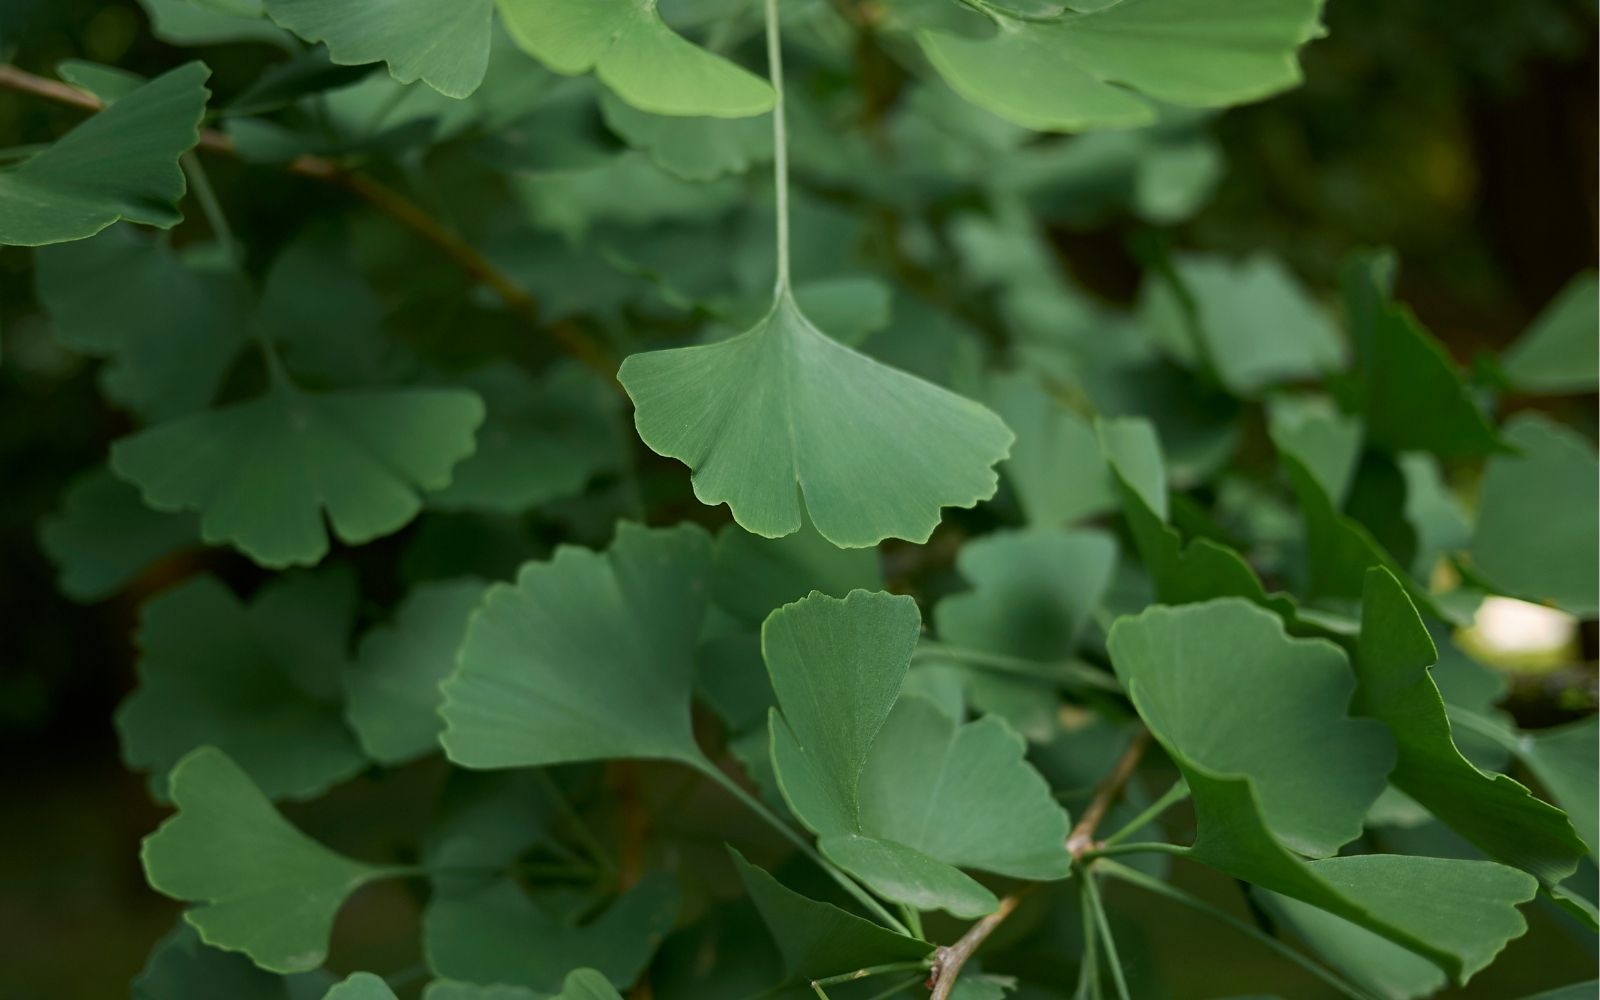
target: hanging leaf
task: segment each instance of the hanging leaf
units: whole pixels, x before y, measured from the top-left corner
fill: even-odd
[[[743,174],[756,164],[771,158],[773,150],[772,123],[764,117],[729,118],[673,116],[647,113],[631,106],[608,91],[601,94],[600,105],[606,124],[631,147],[647,151],[653,160],[664,169],[686,180],[708,181],[727,174]]]
[[[199,745],[218,746],[270,798],[309,798],[361,771],[368,764],[341,718],[338,688],[356,597],[348,575],[323,574],[276,580],[245,606],[217,579],[204,575],[163,593],[146,605],[139,633],[139,687],[117,708],[116,723],[128,765],[150,771],[157,796],[165,794],[167,771]]]
[[[694,471],[695,494],[707,504],[727,503],[737,523],[755,534],[776,538],[797,531],[806,515],[827,540],[842,547],[865,547],[892,536],[923,542],[933,532],[943,506],[969,506],[992,495],[997,485],[993,465],[1005,457],[1013,437],[999,418],[979,404],[875,362],[827,337],[807,320],[789,294],[783,294],[763,323],[732,339],[709,345],[632,355],[618,374],[636,407],[635,422],[640,437],[656,452],[682,461]]]
[[[183,219],[176,206],[187,187],[178,159],[196,144],[209,93],[205,85],[210,70],[193,61],[150,81],[74,128],[45,150],[0,173],[0,245],[39,246],[88,238],[122,219],[168,229]]]
[[[471,614],[483,600],[486,582],[470,578],[420,584],[397,609],[393,623],[375,627],[364,636],[355,662],[345,675],[346,706],[345,716],[366,754],[381,763],[393,766],[436,751],[442,722],[437,713],[442,699],[438,686],[451,672]]]
[[[1246,5],[1202,0],[1125,0],[1092,12],[1022,18],[984,4],[995,30],[989,37],[973,37],[940,29],[921,30],[917,36],[931,63],[960,95],[994,113],[1028,128],[1059,131],[1133,127],[1157,120],[1152,100],[1193,107],[1220,107],[1260,99],[1299,83],[1298,48],[1321,32],[1318,0],[1254,0]]]
[[[365,0],[357,5],[340,0],[264,0],[264,9],[271,20],[308,41],[326,43],[331,61],[342,66],[384,61],[395,79],[402,83],[422,81],[446,96],[463,99],[479,88],[488,67],[494,0],[453,0],[449,4],[429,0]]]
[[[444,683],[442,743],[450,760],[471,768],[519,767],[613,758],[667,759],[710,768],[695,741],[689,721],[694,652],[707,597],[710,539],[692,524],[655,531],[624,522],[606,554],[562,546],[550,561],[524,565],[514,585],[494,585],[472,619],[453,674]]]
[[[1597,301],[1600,297],[1600,285],[1593,271],[1577,275],[1541,312],[1521,338],[1508,349],[1502,360],[1502,367],[1506,377],[1518,392],[1557,395],[1595,392],[1600,385],[1600,323],[1597,319]]]
[[[422,506],[420,492],[448,485],[451,467],[473,451],[473,433],[483,418],[483,403],[472,393],[456,390],[416,389],[351,390],[313,395],[281,385],[260,398],[157,425],[112,445],[111,465],[118,474],[141,488],[147,504],[160,511],[199,511],[203,538],[207,543],[232,543],[260,564],[274,568],[317,563],[329,550],[324,513],[341,542],[358,545],[397,530],[411,520]]]
[[[1495,455],[1486,465],[1479,501],[1479,515],[1470,546],[1475,567],[1497,588],[1524,599],[1552,603],[1585,619],[1600,613],[1600,586],[1595,577],[1594,553],[1600,549],[1597,513],[1600,509],[1600,464],[1593,445],[1585,438],[1536,414],[1525,414],[1507,423],[1506,439],[1520,454]]]
[[[103,600],[123,589],[152,564],[173,552],[198,543],[199,525],[190,514],[161,514],[145,507],[136,490],[103,468],[95,468],[75,481],[61,497],[59,510],[40,521],[39,542],[57,568],[59,589],[73,600],[87,603]]]
[[[368,882],[402,873],[398,870],[369,866],[332,852],[288,823],[241,769],[223,752],[208,746],[192,752],[172,770],[171,798],[179,811],[143,841],[142,859],[149,885],[172,898],[197,905],[184,915],[208,945],[244,953],[261,968],[280,973],[301,972],[318,967],[324,960],[334,918],[348,896]]]
[[[1379,996],[1404,1000],[1430,996],[1445,988],[1448,979],[1434,963],[1362,927],[1311,905],[1289,897],[1256,890],[1257,900],[1264,900],[1270,913],[1280,920],[1333,966],[1359,985]]]
[[[619,97],[637,109],[651,114],[732,118],[759,115],[772,109],[775,95],[770,85],[743,68],[688,41],[662,22],[655,0],[498,0],[504,22],[519,45],[555,72],[571,75],[592,72]]]

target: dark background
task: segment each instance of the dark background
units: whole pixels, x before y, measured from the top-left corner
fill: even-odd
[[[1549,297],[1596,257],[1596,55],[1594,3],[1538,0],[1466,5],[1456,0],[1331,0],[1326,18],[1331,35],[1307,49],[1305,87],[1267,104],[1229,112],[1214,127],[1227,152],[1229,174],[1209,208],[1173,234],[1173,245],[1238,252],[1262,249],[1281,254],[1315,290],[1332,289],[1338,260],[1353,247],[1394,246],[1403,261],[1399,293],[1463,363],[1511,341]],[[176,906],[146,889],[137,860],[137,840],[160,821],[139,777],[123,772],[109,720],[131,683],[134,653],[129,638],[140,603],[165,582],[159,573],[111,602],[84,608],[60,598],[34,532],[68,478],[102,459],[108,442],[128,428],[97,399],[91,368],[55,348],[31,304],[30,254],[0,248],[0,466],[0,778],[6,802],[0,826],[0,999],[122,996],[153,941],[170,927]],[[137,5],[86,0],[0,0],[0,52],[25,23],[24,67],[45,74],[62,58],[83,58],[140,69],[173,65],[181,54],[151,39]],[[1129,248],[1134,222],[1112,219],[1090,229],[1055,233],[1063,261],[1090,288],[1111,299],[1131,299],[1140,272]],[[1272,958],[1196,921],[1182,920],[1162,932],[1199,938],[1184,950],[1201,964],[1180,978],[1200,985],[1228,968],[1256,987],[1304,997],[1309,987]],[[1511,997],[1593,973],[1593,960],[1580,954],[1554,957],[1513,944],[1507,956],[1460,996]],[[79,115],[34,99],[0,92],[0,147],[36,141],[69,127]],[[341,793],[350,808],[407,809],[387,799],[381,782],[359,782]],[[255,65],[235,46],[210,61],[219,74],[249,76]],[[1568,402],[1563,418],[1593,430],[1594,400]]]

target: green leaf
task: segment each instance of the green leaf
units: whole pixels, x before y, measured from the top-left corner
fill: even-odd
[[[197,61],[165,73],[76,126],[47,149],[0,173],[0,245],[38,246],[88,238],[122,219],[169,229],[183,218],[176,205],[187,189],[178,158],[198,142],[198,129],[210,92],[204,87],[210,71]]]
[[[328,990],[322,1000],[396,1000],[395,994],[383,979],[369,972],[358,972],[352,974]]]
[[[420,584],[398,607],[393,623],[374,627],[363,637],[355,664],[345,673],[346,718],[369,758],[390,766],[403,763],[437,750],[442,723],[437,711],[442,700],[438,685],[450,674],[466,631],[469,617],[481,602],[487,585],[477,578]]]
[[[1593,393],[1600,384],[1600,323],[1597,319],[1596,301],[1600,296],[1600,285],[1593,271],[1577,275],[1541,312],[1521,338],[1508,349],[1502,360],[1503,372],[1519,393],[1558,394]]]
[[[184,1000],[195,997],[226,997],[232,1000],[320,1000],[334,977],[321,970],[285,976],[278,976],[260,969],[245,957],[204,945],[190,923],[180,919],[175,927],[157,943],[144,968],[132,984],[132,1000]]]
[[[258,335],[273,338],[290,373],[310,379],[314,384],[361,385],[395,381],[407,368],[406,359],[394,340],[383,333],[383,305],[353,261],[346,243],[348,235],[336,230],[318,228],[298,238],[275,258],[265,278],[255,321]]]
[[[442,742],[451,761],[472,768],[517,767],[613,758],[652,758],[682,761],[698,768],[710,767],[694,740],[689,717],[695,648],[705,607],[711,540],[692,524],[654,531],[624,521],[610,550],[603,554],[572,547],[560,547],[549,562],[525,564],[513,585],[494,585],[471,622],[453,674],[444,683]]]
[[[1584,437],[1532,412],[1514,418],[1506,427],[1506,440],[1521,453],[1494,455],[1485,468],[1479,500],[1479,514],[1471,544],[1472,561],[1484,577],[1503,592],[1532,601],[1552,603],[1585,619],[1600,613],[1600,583],[1596,582],[1594,555],[1600,548],[1597,513],[1600,509],[1600,465],[1593,445]]]
[[[326,43],[331,61],[342,66],[384,61],[395,79],[404,84],[420,80],[449,97],[464,98],[472,94],[482,82],[488,66],[494,0],[453,0],[449,4],[428,0],[365,0],[355,5],[342,0],[264,0],[265,11],[274,22],[309,41]]]
[[[969,506],[992,495],[997,485],[993,465],[1006,455],[1013,437],[999,418],[979,404],[871,360],[826,336],[808,321],[789,294],[783,294],[765,321],[743,334],[720,343],[633,355],[624,362],[618,376],[636,405],[635,422],[640,437],[656,452],[682,461],[694,471],[694,490],[704,504],[727,503],[737,523],[754,533],[774,538],[797,531],[807,515],[824,537],[840,547],[865,547],[892,536],[924,542],[936,527],[943,506]]]
[[[1600,718],[1592,715],[1587,718],[1560,726],[1521,734],[1516,751],[1518,756],[1569,815],[1578,832],[1589,846],[1591,854],[1600,849],[1600,784],[1597,780],[1597,732],[1600,728]]]
[[[209,543],[231,543],[264,566],[310,565],[329,551],[324,511],[340,541],[357,545],[396,531],[412,519],[423,505],[419,492],[448,485],[451,467],[473,450],[473,433],[483,418],[483,404],[472,392],[436,389],[374,389],[315,394],[279,387],[260,398],[157,425],[112,445],[112,468],[141,489],[147,504],[161,511],[193,510],[201,514],[202,538]]]
[[[193,516],[162,514],[145,507],[136,490],[100,466],[75,480],[62,496],[59,510],[40,520],[39,543],[58,569],[58,587],[68,598],[85,603],[103,600],[120,591],[154,563],[173,552],[197,543],[199,526]]]
[[[441,893],[430,902],[424,918],[424,947],[430,969],[442,977],[471,983],[520,985],[542,992],[557,991],[570,972],[583,966],[599,970],[609,986],[626,987],[640,975],[678,915],[681,895],[671,877],[657,873],[644,878],[592,920],[583,924],[558,918],[510,879],[500,879],[474,891]]]
[[[171,797],[179,811],[144,840],[141,856],[148,881],[159,893],[196,905],[184,915],[207,944],[244,953],[265,970],[283,973],[304,972],[323,963],[334,918],[348,896],[363,884],[395,874],[394,870],[366,865],[330,851],[295,828],[280,815],[242,769],[220,750],[204,746],[185,757],[172,772]]]
[[[1446,457],[1487,455],[1503,449],[1496,430],[1469,393],[1446,349],[1422,327],[1407,307],[1391,301],[1387,285],[1393,261],[1382,255],[1356,257],[1343,268],[1344,295],[1360,369],[1348,385],[1352,401],[1365,417],[1368,442],[1392,452],[1427,451]]]
[[[498,0],[502,16],[516,43],[555,72],[572,75],[593,71],[602,82],[631,106],[652,114],[731,118],[759,115],[772,109],[775,95],[769,84],[743,68],[686,40],[662,22],[655,0]]]
[[[115,720],[128,766],[150,772],[158,796],[165,791],[167,771],[199,745],[221,747],[269,798],[309,798],[361,771],[368,763],[342,720],[338,689],[356,596],[348,575],[322,574],[275,580],[245,606],[217,579],[204,575],[165,592],[145,605],[140,631],[139,687],[119,706]]]
[[[427,497],[428,506],[438,509],[515,513],[579,493],[595,476],[625,468],[627,457],[616,389],[577,364],[558,364],[535,378],[512,364],[497,363],[463,376],[458,382],[477,393],[487,405],[487,418],[476,436],[476,451],[454,468],[450,484]]]
[[[1398,580],[1383,568],[1368,571],[1360,637],[1355,659],[1360,686],[1357,697],[1358,710],[1387,724],[1396,738],[1398,756],[1390,781],[1491,857],[1532,873],[1547,884],[1555,884],[1572,874],[1588,851],[1564,813],[1532,796],[1526,788],[1506,775],[1484,773],[1465,758],[1454,744],[1444,703],[1427,669],[1438,658],[1432,639]]]
[[[287,49],[295,47],[293,39],[265,19],[258,5],[251,12],[242,5],[236,10],[192,0],[138,0],[150,22],[152,34],[171,45],[187,46],[249,42],[261,42]]]
[[[1220,107],[1259,99],[1296,85],[1301,79],[1295,52],[1320,31],[1317,0],[1253,0],[1245,4],[1200,0],[1125,0],[1091,13],[1061,15],[1052,19],[1013,19],[991,6],[986,8],[997,29],[991,37],[975,38],[941,30],[921,30],[917,36],[930,61],[960,95],[1002,117],[1029,128],[1063,131],[1138,126],[1157,120],[1153,100],[1194,107]]]
[[[1258,898],[1264,898],[1271,913],[1285,923],[1318,954],[1356,983],[1381,997],[1403,1000],[1430,996],[1444,988],[1448,981],[1442,970],[1432,962],[1360,926],[1304,902],[1286,896],[1258,891]]]
[[[1114,625],[1107,644],[1117,673],[1153,734],[1169,751],[1212,773],[1247,776],[1260,800],[1266,825],[1286,844],[1303,854],[1326,857],[1360,834],[1366,811],[1382,790],[1395,757],[1394,741],[1381,724],[1345,715],[1356,684],[1341,648],[1324,640],[1290,639],[1280,618],[1239,598],[1227,598],[1178,608],[1154,607]]]
[[[645,150],[658,165],[677,176],[693,181],[708,181],[727,174],[743,174],[756,164],[771,159],[773,148],[772,123],[765,117],[734,118],[690,117],[651,114],[634,108],[609,92],[601,94],[600,107],[607,125],[632,148]]]
[[[161,420],[193,412],[211,404],[246,340],[247,304],[241,283],[232,274],[185,261],[165,239],[120,224],[79,242],[41,249],[36,254],[38,296],[63,343],[76,350],[110,359],[100,376],[104,394],[147,420]]]
[[[824,902],[809,899],[785,887],[768,873],[748,863],[736,850],[729,849],[734,865],[779,950],[788,980],[804,982],[891,962],[924,960],[933,950],[933,944],[893,932]]]
[[[890,899],[922,908],[943,908],[959,916],[977,916],[994,909],[995,897],[954,869],[959,866],[1036,879],[1065,877],[1071,866],[1065,847],[1068,819],[1051,797],[1049,787],[1024,761],[1025,742],[998,718],[961,726],[923,698],[898,699],[917,637],[919,617],[910,598],[855,591],[841,601],[817,593],[772,613],[762,629],[762,649],[782,715],[772,717],[772,757],[780,788],[793,813],[817,835],[824,855]]]
[[[771,611],[816,591],[842,598],[853,590],[883,590],[883,575],[878,553],[871,549],[841,549],[828,542],[808,523],[794,534],[772,539],[748,533],[733,523],[718,533],[713,557],[712,595],[719,607],[757,629]]]

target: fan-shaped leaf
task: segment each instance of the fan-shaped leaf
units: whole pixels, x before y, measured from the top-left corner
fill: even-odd
[[[1013,436],[993,413],[976,403],[871,360],[819,332],[785,293],[762,324],[721,343],[630,356],[618,375],[636,405],[635,423],[641,438],[658,453],[684,461],[694,472],[694,492],[706,504],[727,502],[737,522],[754,533],[775,538],[798,530],[806,515],[832,543],[846,547],[871,546],[889,536],[921,541],[930,536],[944,506],[969,506],[992,495],[997,485],[993,465],[1005,457]]]
[[[288,823],[241,769],[221,751],[206,746],[185,757],[172,772],[171,797],[179,811],[144,840],[142,856],[147,878],[153,888],[178,900],[198,904],[185,915],[208,945],[243,952],[264,969],[285,974],[317,968],[325,957],[334,918],[347,897],[365,883],[396,874],[395,870],[369,866],[332,852]]]
[[[383,979],[369,972],[358,972],[352,974],[330,988],[324,996],[323,1000],[396,1000],[394,992]]]
[[[192,510],[201,513],[202,538],[211,543],[229,542],[266,567],[319,562],[329,549],[324,512],[340,540],[356,545],[400,529],[421,509],[420,491],[441,488],[449,482],[451,467],[473,450],[473,433],[483,418],[483,404],[473,393],[456,390],[410,389],[355,390],[313,395],[281,387],[260,398],[158,425],[112,445],[112,468],[140,488],[148,504],[162,511]]]
[[[323,970],[280,976],[264,971],[242,955],[228,952],[202,944],[194,927],[180,918],[176,926],[156,944],[142,972],[132,983],[132,1000],[180,1000],[191,997],[227,996],[231,1000],[320,1000],[334,978]]]
[[[452,0],[447,4],[429,0],[363,0],[359,4],[338,0],[265,0],[264,9],[273,21],[309,41],[326,43],[331,61],[344,66],[384,61],[395,79],[405,84],[420,80],[449,97],[466,98],[480,86],[488,67],[494,0]]]
[[[175,206],[187,189],[178,158],[198,142],[198,129],[209,94],[205,86],[210,71],[200,62],[191,62],[148,82],[71,130],[47,149],[0,174],[0,245],[38,246],[86,238],[123,219],[169,229],[183,218]]]
[[[655,0],[499,0],[501,13],[516,42],[551,69],[568,75],[592,72],[629,105],[653,114],[734,118],[762,114],[774,106],[774,91],[765,81],[729,61],[689,42],[662,22]]]
[[[103,468],[96,468],[74,482],[62,496],[60,509],[42,520],[39,527],[40,544],[57,568],[59,589],[73,600],[88,602],[103,600],[122,589],[152,563],[174,551],[198,542],[199,524],[191,514],[162,514],[145,507],[136,490]]]
[[[1593,271],[1575,277],[1541,312],[1527,331],[1506,352],[1502,364],[1506,376],[1519,392],[1550,394],[1594,392],[1600,383],[1600,324],[1597,320],[1597,301],[1600,297],[1600,282]]]
[[[638,110],[610,93],[602,93],[600,104],[607,125],[632,148],[646,150],[653,160],[664,169],[687,180],[706,181],[728,174],[739,174],[772,156],[773,134],[771,121],[763,117],[736,118],[690,117],[652,114]]]

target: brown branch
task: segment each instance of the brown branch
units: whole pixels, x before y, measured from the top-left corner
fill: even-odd
[[[1093,846],[1095,832],[1111,805],[1121,793],[1151,741],[1149,730],[1141,727],[1119,759],[1097,788],[1089,804],[1068,835],[1066,846],[1075,861]],[[1036,883],[1024,887],[1002,899],[996,911],[973,924],[954,945],[937,949],[930,975],[931,1000],[948,1000],[964,965],[978,948],[1017,907],[1023,897],[1036,887]]]
[[[353,171],[331,159],[305,153],[283,165],[288,173],[324,182],[347,191],[394,220],[442,252],[476,282],[492,290],[517,317],[550,333],[568,352],[610,379],[617,367],[606,351],[574,324],[566,322],[541,324],[536,299],[510,275],[400,192],[367,175]],[[7,64],[0,64],[0,87],[30,94],[93,112],[102,111],[106,104],[93,94],[61,82],[43,78]],[[200,129],[198,147],[223,156],[240,156],[232,139],[218,130]]]

